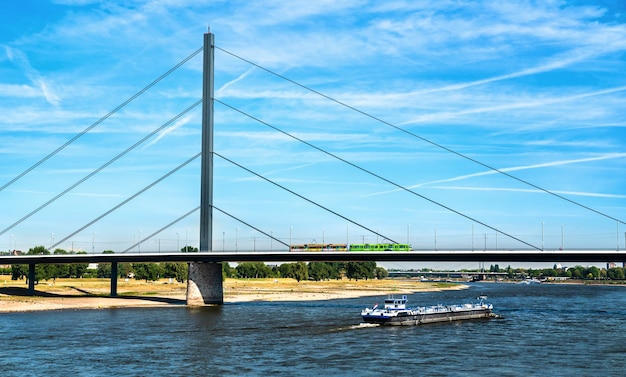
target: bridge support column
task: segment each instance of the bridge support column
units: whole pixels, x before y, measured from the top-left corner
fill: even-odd
[[[190,262],[189,267],[187,290],[187,305],[192,306],[219,305],[223,305],[223,292],[222,263],[206,263]]]
[[[115,297],[117,296],[117,292],[118,272],[118,263],[116,262],[112,262],[111,265],[111,278],[110,295],[111,297]]]
[[[28,292],[30,296],[34,295],[35,289],[35,281],[36,277],[35,268],[36,264],[29,264],[28,283]]]

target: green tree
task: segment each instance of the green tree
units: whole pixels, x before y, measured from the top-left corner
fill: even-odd
[[[376,267],[376,262],[346,262],[346,277],[357,280],[364,279],[370,279],[374,278],[374,271]]]
[[[293,272],[294,270],[294,278],[299,282],[303,280],[308,280],[308,268],[305,262],[297,262],[294,267]]]
[[[330,279],[341,280],[344,274],[345,270],[345,263],[343,262],[326,262],[330,267]]]
[[[197,252],[199,251],[198,248],[197,248],[190,246],[186,245],[188,246],[184,246],[181,250],[181,252]]]
[[[70,264],[56,264],[54,265],[49,265],[52,267],[48,271],[49,276],[54,279],[59,278],[66,278],[70,277]],[[55,249],[53,254],[58,255],[63,255],[70,254],[69,252],[63,249]]]
[[[163,274],[163,270],[160,264],[154,263],[138,263],[133,265],[135,275],[135,279],[139,280],[154,281],[158,280]]]
[[[236,274],[236,270],[231,267],[228,262],[222,262],[222,272],[223,278],[232,278]]]
[[[133,263],[122,263],[118,264],[118,271],[119,277],[121,277],[126,278],[132,276],[130,275],[134,273]]]
[[[569,270],[564,271],[564,274],[562,276],[569,278],[572,278],[572,270],[571,270],[567,269]]]
[[[177,281],[181,283],[187,281],[188,277],[188,263],[178,262],[176,263],[165,263],[164,266],[163,276],[166,278],[173,278]]]
[[[374,275],[376,279],[383,279],[388,277],[389,275],[388,271],[385,269],[381,267],[375,267],[374,271]]]
[[[96,277],[101,278],[111,278],[111,276],[112,268],[111,263],[98,263],[97,271],[96,273]],[[112,250],[105,250],[101,253],[104,254],[114,254],[116,253]]]
[[[30,250],[26,253],[29,255],[48,255],[51,253],[43,246],[35,246],[35,247],[28,249]]]
[[[588,268],[588,274],[587,272],[588,277],[589,275],[592,276],[588,279],[596,279],[600,277],[600,272],[599,268],[595,266],[592,266]]]
[[[281,278],[295,278],[295,274],[294,269],[295,263],[284,263],[277,267]]]
[[[498,264],[494,265],[490,265],[490,272],[500,272],[500,268]]]
[[[626,279],[624,268],[619,268],[615,267],[617,268],[610,268],[607,272],[607,278],[611,279],[612,280],[622,280]]]
[[[70,277],[76,278],[80,278],[84,276],[87,271],[88,264],[86,263],[81,263],[77,264],[71,264],[70,267]],[[80,251],[75,254],[86,254],[88,253],[84,251]]]
[[[12,265],[11,268],[11,279],[14,280],[20,280],[23,278],[28,277],[28,272],[29,270],[28,265]]]
[[[288,278],[292,278],[298,281],[304,280],[308,280],[309,275],[309,271],[306,263],[302,262],[296,263],[285,263],[278,266],[278,272],[281,277]]]
[[[261,262],[243,262],[238,264],[236,268],[237,276],[241,278],[262,278],[273,277],[275,276],[271,268],[265,264]]]
[[[331,265],[325,262],[312,262],[308,264],[308,273],[309,277],[316,281],[328,280],[331,279],[332,273],[332,269]]]
[[[514,273],[513,270],[509,264],[506,269],[507,276],[508,278],[512,278],[514,277]]]
[[[110,278],[111,276],[112,270],[111,263],[98,263],[98,266],[96,276],[99,278]]]

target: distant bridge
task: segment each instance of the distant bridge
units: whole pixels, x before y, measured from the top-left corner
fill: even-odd
[[[439,278],[443,277],[456,278],[474,276],[505,276],[509,274],[506,272],[492,272],[486,271],[482,272],[478,271],[418,271],[414,270],[400,271],[397,270],[393,271],[388,271],[389,277],[439,277]]]

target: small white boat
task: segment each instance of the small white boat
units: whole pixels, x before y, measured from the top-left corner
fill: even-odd
[[[530,278],[524,280],[519,282],[518,284],[540,284],[543,283],[539,280],[535,278],[530,279]]]
[[[484,318],[489,318],[494,316],[492,313],[493,305],[485,303],[486,296],[479,296],[477,303],[468,303],[464,304],[447,306],[441,305],[410,308],[406,308],[407,296],[403,295],[400,299],[390,296],[384,300],[384,305],[381,309],[377,304],[370,308],[364,309],[361,313],[362,319],[367,323],[373,323],[383,325],[417,325],[429,323],[454,321]]]

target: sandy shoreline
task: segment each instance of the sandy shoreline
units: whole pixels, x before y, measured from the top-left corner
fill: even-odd
[[[132,307],[178,306],[184,307],[186,298],[186,284],[168,281],[151,282],[123,281],[118,282],[118,297],[106,297],[110,290],[108,279],[61,279],[36,286],[36,296],[27,296],[27,288],[23,282],[4,282],[0,287],[0,313],[54,310],[75,310]],[[224,283],[224,299],[225,303],[259,301],[309,301],[372,296],[385,296],[389,294],[408,294],[421,291],[432,291],[468,288],[461,284],[425,283],[413,280],[394,279],[362,281],[351,281],[347,280],[316,282],[307,281],[297,282],[292,279],[227,279]]]

